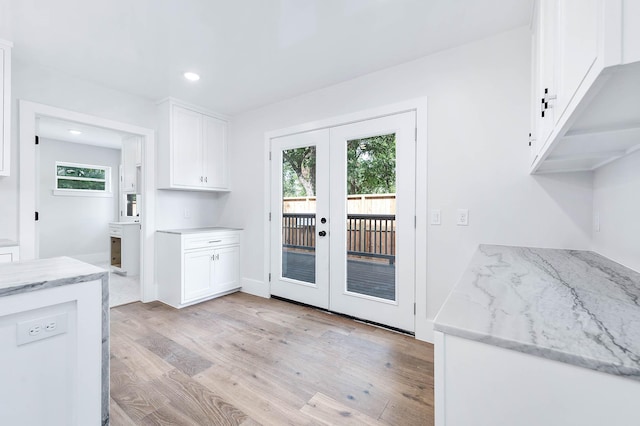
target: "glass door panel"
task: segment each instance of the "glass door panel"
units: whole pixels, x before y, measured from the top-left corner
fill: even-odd
[[[347,141],[347,168],[346,181],[347,195],[346,199],[347,213],[347,241],[346,245],[347,267],[346,288],[348,292],[392,301],[396,301],[395,268],[395,257],[396,155],[395,133]]]
[[[316,146],[311,146],[282,150],[282,277],[288,278],[315,284],[316,267],[315,250],[316,196]]]
[[[271,139],[271,165],[272,183],[271,194],[272,275],[271,294],[293,300],[328,309],[329,244],[328,240],[328,163],[329,133],[327,129]]]

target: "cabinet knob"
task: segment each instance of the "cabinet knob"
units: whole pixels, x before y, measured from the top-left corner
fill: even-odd
[[[206,176],[205,175],[204,181],[205,183],[209,181],[208,180]]]
[[[203,182],[203,178],[204,177],[200,176],[200,182]]]

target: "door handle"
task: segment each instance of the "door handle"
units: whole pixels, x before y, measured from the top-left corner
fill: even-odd
[[[321,231],[317,234],[321,237],[323,237],[327,235],[326,231]]]

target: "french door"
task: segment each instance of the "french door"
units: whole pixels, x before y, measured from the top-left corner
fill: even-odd
[[[272,162],[271,231],[271,294],[408,331],[414,331],[415,265],[415,236],[414,227],[415,205],[415,112],[406,112],[334,127],[271,139]]]

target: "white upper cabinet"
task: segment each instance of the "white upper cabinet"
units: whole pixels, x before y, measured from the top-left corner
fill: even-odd
[[[141,164],[141,138],[137,136],[133,137],[129,137],[122,140],[121,160],[122,166],[122,177],[121,188],[122,192],[130,193],[134,193],[138,192],[138,169]]]
[[[228,191],[227,154],[227,129],[228,125],[226,119],[193,106],[171,99],[159,103],[160,119],[160,126],[158,152],[158,188],[165,189],[200,190],[211,191]]]
[[[640,34],[637,29],[640,25],[640,7],[636,7],[634,16],[629,16],[638,0],[537,0],[532,23],[533,74],[532,88],[531,173],[593,170],[640,147],[640,75]]]
[[[0,39],[0,176],[8,176],[10,173],[10,121],[11,99],[11,53],[12,43]]]

